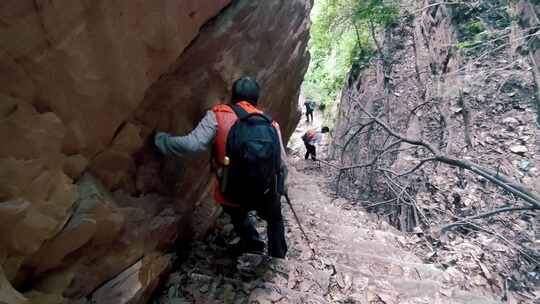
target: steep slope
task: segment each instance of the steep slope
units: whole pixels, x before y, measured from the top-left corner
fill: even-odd
[[[540,183],[539,141],[540,137],[537,90],[534,74],[538,75],[537,55],[538,45],[538,6],[528,1],[476,1],[444,4],[439,1],[422,1],[416,5],[404,0],[408,9],[397,22],[383,30],[379,36],[382,46],[382,58],[374,58],[365,70],[352,70],[347,84],[341,94],[331,155],[345,167],[353,167],[341,172],[338,192],[363,202],[401,230],[415,233],[416,246],[425,259],[473,277],[470,286],[488,286],[503,295],[509,289],[525,302],[534,300],[537,280],[531,273],[536,273],[538,262],[538,211],[503,213],[508,217],[503,220],[498,215],[487,220],[455,226],[459,231],[441,236],[439,229],[443,224],[503,207],[528,206],[525,202],[510,195],[484,178],[467,171],[430,160],[431,154],[426,147],[405,143],[392,136],[379,124],[375,123],[364,111],[380,118],[389,128],[409,138],[427,141],[444,154],[490,168],[519,182],[528,190],[538,191]]]
[[[290,251],[286,260],[269,258],[261,255],[247,254],[237,258],[227,252],[225,244],[234,238],[227,218],[221,218],[216,233],[203,242],[194,243],[187,256],[181,259],[181,265],[169,278],[161,295],[153,300],[152,304],[185,303],[384,303],[388,304],[409,303],[498,303],[490,294],[477,290],[466,292],[460,288],[466,279],[454,276],[452,272],[439,270],[434,264],[423,264],[417,256],[401,247],[405,236],[383,221],[378,220],[354,203],[345,199],[334,199],[323,171],[310,161],[306,162],[297,158],[291,163],[289,190],[291,199],[309,239],[309,243],[304,238],[289,208],[284,206]]]
[[[522,35],[528,38],[525,52],[528,56],[533,68],[532,70],[535,76],[536,83],[537,88],[540,87],[540,41],[536,34],[536,30],[540,24],[540,6],[537,2],[525,0],[516,1],[512,6],[514,16],[517,16],[517,22],[523,30]],[[537,110],[540,112],[540,99],[536,98],[536,104]],[[540,114],[537,117],[537,123],[540,127]],[[540,137],[537,137],[537,141],[540,141]],[[537,180],[537,184],[540,184],[540,180]],[[518,36],[514,38],[519,38],[519,31]],[[538,158],[539,153],[536,154]]]
[[[218,211],[209,197],[210,181],[207,155],[179,160],[154,158],[146,141],[153,129],[183,134],[193,127],[209,106],[227,99],[232,81],[243,73],[257,76],[263,90],[263,105],[282,125],[288,137],[299,115],[296,109],[298,90],[309,59],[306,49],[311,4],[307,1],[212,1],[47,1],[13,0],[0,3],[0,65],[3,85],[0,89],[0,133],[3,140],[0,150],[0,302],[27,303],[29,297],[33,302],[61,303],[94,293],[105,299],[117,291],[105,283],[121,273],[116,279],[133,279],[132,293],[113,303],[144,302],[162,272],[170,266],[169,256],[163,254],[178,237],[191,238],[201,236],[212,224]]]

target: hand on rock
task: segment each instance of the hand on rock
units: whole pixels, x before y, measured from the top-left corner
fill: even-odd
[[[160,158],[164,155],[156,144],[156,136],[160,135],[159,134],[156,130],[153,130],[148,138],[149,144],[148,142],[152,155],[157,158]]]

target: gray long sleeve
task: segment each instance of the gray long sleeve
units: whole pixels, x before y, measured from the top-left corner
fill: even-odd
[[[317,131],[314,136],[309,142],[310,145],[315,145],[321,141],[322,137],[322,133],[319,131]]]
[[[278,134],[280,145],[280,151],[282,162],[282,166],[284,166],[286,167],[287,160],[287,156],[284,144],[283,143],[283,138],[281,134],[281,130],[278,128],[276,128]]]
[[[217,130],[217,121],[215,115],[212,111],[208,111],[204,117],[193,131],[187,135],[183,136],[172,136],[167,133],[161,132],[156,135],[154,139],[155,144],[163,154],[170,154],[178,156],[185,154],[202,152],[208,148],[213,143]]]
[[[185,136],[171,136],[170,134],[162,132],[157,133],[154,139],[155,144],[163,154],[180,156],[184,154],[196,153],[204,151],[213,143],[217,130],[217,120],[214,112],[208,111],[204,117],[192,132]],[[286,167],[286,161],[287,157],[280,130],[277,128],[280,144],[282,162],[282,166]]]

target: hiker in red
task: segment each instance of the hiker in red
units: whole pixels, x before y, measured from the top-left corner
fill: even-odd
[[[248,215],[249,211],[255,210],[259,216],[267,222],[268,254],[274,257],[283,258],[287,251],[283,220],[281,212],[280,193],[284,193],[286,170],[285,162],[286,156],[278,124],[256,107],[259,99],[259,86],[253,77],[242,77],[233,83],[231,103],[217,105],[207,112],[205,116],[194,130],[186,136],[174,136],[161,132],[155,134],[154,143],[163,154],[179,155],[204,151],[211,145],[213,146],[213,164],[215,176],[214,196],[225,212],[229,214],[236,233],[241,240],[237,247],[238,251],[263,252],[265,246],[255,227],[255,218]]]
[[[329,128],[325,126],[323,127],[322,127],[320,131],[317,131],[313,129],[306,131],[302,137],[302,139],[305,145],[306,149],[305,159],[307,160],[310,156],[311,155],[312,160],[316,162],[316,146],[315,146],[322,138],[322,134],[329,132]]]

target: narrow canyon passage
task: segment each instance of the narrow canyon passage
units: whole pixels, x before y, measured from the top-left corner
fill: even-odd
[[[286,259],[273,259],[263,255],[245,254],[238,257],[227,250],[228,244],[235,241],[232,227],[227,216],[221,216],[215,230],[206,240],[195,242],[178,257],[179,263],[158,294],[150,303],[302,303],[450,303],[498,303],[490,293],[483,290],[464,291],[460,289],[468,278],[453,275],[438,268],[432,264],[426,264],[405,248],[406,236],[375,216],[369,214],[356,204],[345,199],[336,197],[329,187],[330,181],[323,173],[327,169],[312,161],[295,156],[297,147],[293,145],[290,150],[289,196],[307,237],[303,235],[289,207],[284,201],[281,207],[286,217],[287,238],[290,250]],[[294,134],[301,134],[308,127],[303,122]],[[265,226],[259,220],[262,236]]]
[[[220,0],[94,0],[3,0],[0,6],[0,300],[0,304],[289,303],[540,303],[540,2],[536,0]],[[232,253],[238,242],[230,219],[214,198],[216,163],[224,170],[228,156],[211,153],[224,145],[227,124],[217,120],[215,109],[236,101],[235,81],[247,77],[256,81],[257,92],[242,101],[251,102],[280,125],[282,141],[288,144],[289,194],[300,221],[282,200],[289,251],[285,260],[271,259],[264,255]],[[188,136],[204,120],[207,132],[190,153],[164,153],[154,135]],[[305,160],[302,136],[310,127],[321,131],[324,125],[331,129],[316,146],[318,161]],[[314,124],[304,122],[309,99],[315,103]],[[272,172],[232,180],[245,182],[260,177],[275,176]],[[262,238],[267,224],[258,220]]]

